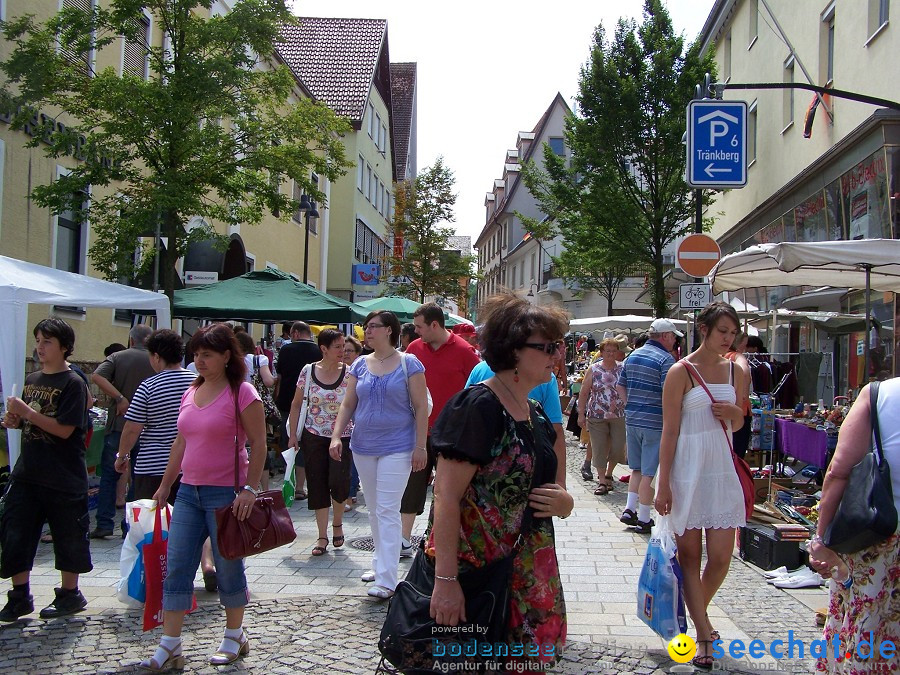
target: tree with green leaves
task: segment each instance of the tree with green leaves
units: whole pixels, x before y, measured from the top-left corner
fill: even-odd
[[[109,279],[131,278],[154,257],[151,248],[137,265],[134,261],[140,237],[154,237],[156,230],[168,242],[161,255],[162,286],[172,299],[176,276],[175,263],[193,240],[224,240],[212,224],[258,224],[268,211],[286,220],[299,204],[281,185],[286,178],[294,180],[302,191],[321,202],[326,198],[311,180],[311,171],[332,180],[345,173],[346,162],[340,137],[350,126],[323,105],[294,95],[298,84],[286,66],[278,65],[274,47],[283,26],[297,21],[284,0],[236,0],[229,14],[209,18],[212,0],[110,0],[88,11],[68,6],[41,25],[30,15],[10,18],[1,28],[14,49],[0,67],[7,79],[3,89],[3,106],[14,113],[13,129],[40,121],[44,128],[33,134],[28,144],[33,147],[43,143],[48,157],[75,156],[80,160],[69,173],[31,191],[36,203],[58,214],[69,210],[90,219],[93,230],[90,254],[93,266]],[[114,48],[123,37],[137,67],[90,72],[89,54]],[[145,11],[164,34],[162,46],[146,44]],[[199,215],[208,225],[186,230],[187,221]],[[58,119],[40,118],[37,111],[52,111]],[[91,198],[86,208],[82,196],[90,190]]]
[[[472,269],[474,257],[466,252],[453,251],[449,247],[449,240],[455,232],[445,224],[455,221],[454,208],[457,196],[453,191],[455,179],[452,171],[444,165],[443,158],[439,156],[433,165],[424,169],[411,181],[405,181],[395,186],[395,212],[391,227],[394,240],[403,239],[403,256],[389,256],[385,264],[392,277],[398,280],[390,291],[395,294],[412,296],[422,303],[430,295],[452,299],[461,307],[465,306],[468,280],[473,276]]]
[[[716,74],[712,51],[701,55],[697,41],[685,50],[684,37],[675,34],[671,19],[661,0],[644,0],[643,23],[620,18],[611,40],[602,24],[595,31],[589,59],[581,71],[576,114],[567,121],[565,137],[572,154],[570,165],[550,166],[542,177],[531,167],[530,188],[551,219],[544,235],[560,232],[567,246],[570,241],[583,259],[606,270],[604,262],[619,262],[650,269],[650,298],[657,317],[668,313],[664,283],[663,251],[679,237],[691,231],[695,204],[691,190],[684,181],[685,153],[682,138],[685,129],[687,104],[706,73]]]

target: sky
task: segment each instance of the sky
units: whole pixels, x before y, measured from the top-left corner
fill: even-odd
[[[296,0],[293,11],[302,16],[376,18],[387,19],[389,52],[391,62],[415,61],[418,65],[418,168],[420,172],[441,155],[456,177],[457,199],[453,226],[458,234],[471,236],[473,244],[485,223],[484,198],[496,178],[501,178],[506,149],[514,148],[518,131],[531,131],[558,92],[573,108],[580,69],[588,58],[593,32],[601,22],[610,35],[621,16],[641,18],[643,0],[457,0],[453,2],[433,2],[426,0],[330,0]],[[699,33],[712,7],[713,0],[668,0],[667,4],[675,29],[690,41]]]

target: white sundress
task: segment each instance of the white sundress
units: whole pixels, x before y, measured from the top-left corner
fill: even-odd
[[[710,397],[699,382],[683,396],[681,426],[670,476],[672,504],[669,520],[675,534],[682,535],[686,529],[727,529],[746,525],[743,491],[734,467],[731,451],[721,424],[712,414]],[[733,384],[706,384],[717,402],[735,403],[736,396]],[[732,437],[729,424],[728,437]]]

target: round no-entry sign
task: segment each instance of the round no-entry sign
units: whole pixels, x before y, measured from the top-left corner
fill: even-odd
[[[679,267],[687,274],[694,277],[706,277],[721,257],[721,250],[714,238],[704,234],[692,234],[684,239],[677,247],[676,259]]]

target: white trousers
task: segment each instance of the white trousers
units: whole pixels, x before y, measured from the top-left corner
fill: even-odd
[[[401,452],[380,456],[362,455],[354,452],[353,456],[364,494],[374,545],[372,568],[375,573],[374,584],[393,591],[398,583],[398,565],[401,548],[402,532],[400,506],[411,469],[411,452]]]

